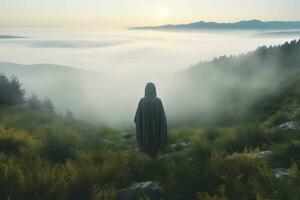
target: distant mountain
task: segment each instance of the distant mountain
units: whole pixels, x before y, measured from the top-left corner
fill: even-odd
[[[239,29],[252,30],[262,30],[279,29],[277,30],[284,29],[300,29],[300,21],[266,21],[266,22],[258,20],[251,20],[247,21],[241,21],[234,23],[224,23],[208,22],[202,21],[193,23],[185,24],[179,24],[175,25],[171,24],[159,26],[155,26],[133,27],[129,29],[142,30],[183,30],[204,29],[226,29],[231,30],[229,29],[235,30]]]
[[[24,37],[19,36],[5,35],[0,35],[0,39],[13,39],[22,38],[26,38]]]

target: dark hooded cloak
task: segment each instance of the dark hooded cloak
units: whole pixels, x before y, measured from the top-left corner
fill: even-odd
[[[159,98],[156,97],[156,89],[154,83],[148,83],[145,88],[145,97],[140,100],[138,106],[135,117],[134,121],[136,125],[136,136],[137,142],[141,150],[146,153],[153,157],[155,157],[159,150],[162,150],[167,144],[167,122],[162,102]]]

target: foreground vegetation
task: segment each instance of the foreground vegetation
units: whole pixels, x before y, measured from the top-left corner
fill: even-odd
[[[262,98],[260,106],[251,112],[251,120],[234,120],[230,123],[222,123],[189,127],[175,126],[169,131],[170,146],[155,160],[138,151],[134,138],[126,139],[121,136],[120,132],[125,130],[118,130],[107,127],[98,127],[83,121],[76,120],[70,111],[65,115],[55,113],[53,105],[48,98],[41,102],[35,95],[26,100],[20,84],[15,78],[10,80],[1,75],[2,88],[11,88],[0,92],[0,199],[41,200],[53,199],[80,200],[107,200],[116,199],[117,190],[128,187],[137,182],[152,181],[158,182],[164,188],[164,195],[161,199],[172,200],[273,200],[300,200],[300,131],[284,129],[277,127],[283,123],[292,121],[300,124],[300,93],[297,80],[289,78],[290,84],[284,83],[291,86],[283,95],[282,91],[271,98]],[[287,173],[278,175],[277,169],[285,169]],[[171,144],[183,144],[180,148],[173,148]],[[126,130],[133,134],[135,130]]]
[[[171,130],[170,143],[185,142],[189,145],[181,150],[176,151],[168,149],[155,160],[141,153],[137,152],[134,140],[127,140],[122,138],[117,130],[101,127],[95,127],[83,122],[43,110],[33,110],[21,107],[1,107],[0,152],[0,199],[114,199],[117,190],[129,186],[133,183],[152,180],[160,183],[165,190],[165,199],[293,199],[299,199],[300,175],[300,138],[291,133],[274,127],[278,113],[262,124],[247,124],[228,127],[208,127],[195,129],[179,128]],[[273,169],[279,167],[289,168],[291,173],[287,176],[276,178]],[[264,160],[257,157],[260,151],[270,149],[276,153],[268,160]]]

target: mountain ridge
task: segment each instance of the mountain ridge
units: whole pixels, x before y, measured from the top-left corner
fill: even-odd
[[[137,30],[171,30],[197,29],[223,29],[234,30],[239,29],[254,30],[287,29],[300,29],[300,21],[263,21],[255,19],[251,20],[244,20],[236,22],[230,23],[222,23],[212,22],[200,21],[191,23],[183,24],[169,24],[157,26],[148,26],[134,27],[130,27],[130,29]]]

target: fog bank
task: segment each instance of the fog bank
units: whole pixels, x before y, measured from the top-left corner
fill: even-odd
[[[219,70],[215,68],[204,67],[196,89],[188,86],[179,81],[180,74],[190,66],[202,60],[209,60],[217,56],[226,55],[235,55],[252,50],[259,46],[280,44],[295,37],[252,37],[254,33],[242,32],[177,32],[165,32],[137,31],[138,32],[107,33],[94,36],[72,36],[56,37],[43,36],[28,38],[1,40],[0,44],[6,50],[0,52],[0,61],[24,64],[40,64],[27,66],[4,63],[0,63],[0,72],[17,75],[23,83],[28,95],[35,93],[42,97],[47,96],[51,98],[58,112],[64,112],[68,107],[78,118],[87,119],[96,123],[103,123],[115,126],[131,125],[134,116],[136,107],[139,100],[144,94],[144,87],[148,81],[156,83],[158,96],[163,100],[168,117],[173,121],[196,109],[200,109],[204,112],[209,112],[214,105],[219,102],[213,100],[220,98],[225,87],[234,87],[240,84],[242,77],[235,77],[234,73],[229,73],[225,70]],[[245,87],[265,88],[270,79],[277,75],[275,71],[259,72],[260,76],[250,82],[245,83]],[[48,63],[66,66],[51,66],[39,63]]]

